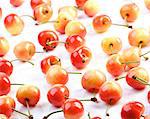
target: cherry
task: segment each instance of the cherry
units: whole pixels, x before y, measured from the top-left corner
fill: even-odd
[[[106,81],[106,77],[103,72],[96,70],[90,70],[84,73],[86,74],[83,75],[81,83],[82,83],[82,87],[86,90],[92,93],[98,93],[99,89],[104,82]]]
[[[53,12],[51,7],[47,4],[42,4],[38,5],[36,8],[35,6],[33,13],[34,11],[34,18],[33,19],[37,21],[39,23],[44,23],[49,21],[49,20],[52,16]]]
[[[57,107],[62,107],[64,103],[66,100],[67,98],[68,100],[69,95],[69,91],[67,87],[63,85],[59,84],[55,84],[57,85],[52,86],[48,92],[47,95],[48,101],[52,104]]]
[[[148,101],[150,104],[150,90],[148,93],[147,99],[148,97]]]
[[[128,38],[129,42],[131,46],[143,47],[147,46],[150,42],[150,36],[149,31],[143,28],[138,28],[134,29],[129,33]]]
[[[96,15],[99,11],[100,9],[99,4],[97,2],[99,1],[95,0],[87,0],[84,5],[83,8],[84,11],[87,16],[92,17]]]
[[[110,56],[106,64],[107,71],[112,75],[114,76],[118,76],[122,74],[124,71],[125,63],[122,63],[122,59],[123,60],[119,54],[114,54]]]
[[[121,99],[122,95],[122,90],[119,84],[113,81],[109,81],[107,82],[106,82],[100,87],[99,92],[99,96],[101,99],[101,100],[110,105],[114,105],[115,104]]]
[[[84,38],[87,32],[85,27],[82,23],[75,20],[70,21],[66,26],[65,29],[65,33],[67,36],[78,35]]]
[[[78,7],[79,8],[83,9],[81,8],[83,8],[85,3],[87,3],[85,2],[89,0],[75,0],[76,4]]]
[[[143,104],[139,102],[133,101],[134,102],[130,102],[126,104],[122,107],[121,114],[122,119],[140,119],[140,118],[142,115],[145,109],[145,108]]]
[[[53,112],[44,117],[43,119],[49,119],[47,118],[53,114],[60,112],[63,112],[64,114],[65,119],[79,119],[83,116],[84,112],[84,108],[83,105],[79,100],[75,99],[67,99],[64,104],[63,106],[63,110],[58,110],[60,111]]]
[[[22,61],[27,61],[31,59],[35,53],[35,46],[32,42],[28,41],[23,41],[19,43],[15,46],[14,51],[14,53],[17,58]]]
[[[79,47],[84,45],[85,43],[85,39],[81,37],[78,35],[72,35],[74,36],[69,36],[66,40],[65,47],[69,53],[71,53],[76,49]]]
[[[89,63],[92,57],[92,53],[91,53],[90,49],[84,46],[82,46],[74,50],[71,54],[71,61],[72,65],[78,69],[82,69],[86,67]]]
[[[22,5],[24,1],[25,0],[10,0],[10,4],[14,6],[14,7],[18,7]]]
[[[8,53],[9,49],[9,43],[4,37],[0,37],[0,57],[2,57],[6,55]]]
[[[57,42],[51,42],[54,41],[58,41],[59,39],[57,34],[53,31],[46,30],[41,32],[40,32],[38,36],[38,40],[41,46],[43,46],[46,51],[50,51],[55,49],[58,44]]]
[[[122,18],[128,22],[134,22],[137,18],[139,14],[139,7],[134,3],[128,3],[130,4],[126,4],[122,6],[120,10],[120,15],[121,13]]]
[[[8,119],[7,116],[3,115],[5,114],[0,114],[0,119]]]
[[[6,96],[0,96],[0,114],[3,114],[9,118],[12,114],[13,112],[13,108],[15,108],[15,103],[14,99],[10,98],[12,97]]]
[[[101,45],[103,50],[106,54],[110,55],[118,53],[121,49],[122,47],[122,43],[120,39],[121,38],[115,37],[108,37],[104,39],[103,38]]]
[[[137,68],[134,68],[130,70],[129,71],[126,76],[126,80],[129,86],[133,87],[135,89],[140,90],[144,89],[146,85],[145,84],[149,82],[149,77],[148,73],[145,69],[140,67],[135,67]]]
[[[49,56],[45,58],[41,61],[41,69],[44,74],[46,74],[50,67],[54,65],[60,65],[61,67],[61,60],[56,56],[50,55],[52,56]]]
[[[18,15],[14,14],[9,14],[9,15],[5,17],[4,22],[5,27],[10,34],[16,36],[14,35],[19,35],[23,30],[24,26],[24,22],[23,21]]]
[[[45,3],[49,5],[50,7],[51,3],[51,0],[31,0],[30,4],[32,8],[33,9],[39,5]]]
[[[149,10],[150,10],[150,0],[144,0],[146,8]]]
[[[56,65],[52,66],[51,66],[47,72],[46,75],[46,79],[48,83],[52,85],[57,84],[66,84],[68,81],[68,77],[69,79],[68,74],[80,74],[82,73],[74,72],[68,72],[64,69],[60,67],[62,66]]]

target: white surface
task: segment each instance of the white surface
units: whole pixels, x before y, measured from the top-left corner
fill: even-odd
[[[54,108],[48,101],[46,96],[48,90],[51,86],[46,83],[45,77],[42,73],[40,67],[40,61],[45,57],[51,55],[55,55],[61,58],[62,66],[69,71],[75,71],[76,69],[72,67],[69,57],[69,53],[65,49],[63,45],[59,45],[53,52],[49,52],[44,54],[37,54],[31,59],[35,63],[34,67],[27,63],[13,62],[14,68],[13,73],[10,78],[12,83],[18,83],[33,84],[38,86],[41,92],[41,98],[39,102],[36,107],[31,109],[32,114],[34,115],[35,119],[41,119],[45,115],[52,111],[57,110],[57,108]],[[3,17],[0,23],[0,36],[6,37],[11,45],[11,49],[5,58],[9,60],[16,59],[13,53],[13,49],[16,44],[22,41],[26,40],[31,41],[36,45],[37,51],[42,51],[42,47],[39,44],[37,39],[38,33],[44,30],[52,30],[54,29],[52,24],[47,24],[39,26],[35,26],[33,20],[29,18],[23,18],[25,25],[24,31],[20,35],[13,37],[8,33],[4,27],[3,22],[4,17],[10,13],[16,13],[19,15],[32,15],[32,10],[30,6],[30,0],[25,0],[25,2],[22,6],[18,8],[14,8],[9,4],[9,0],[0,0],[0,5],[3,9]],[[93,57],[89,65],[82,71],[84,72],[89,69],[97,69],[101,70],[106,74],[107,80],[113,80],[113,77],[107,73],[105,66],[108,56],[104,54],[100,46],[101,41],[104,37],[115,36],[120,37],[123,43],[123,49],[130,47],[128,43],[128,39],[127,39],[130,29],[125,28],[121,27],[113,26],[105,33],[101,34],[96,34],[91,25],[92,18],[89,18],[82,12],[79,13],[80,19],[79,19],[86,27],[88,32],[85,38],[87,47],[91,48],[93,55]],[[140,8],[140,14],[139,19],[132,25],[135,27],[139,27],[150,28],[150,12],[146,9],[142,0],[98,0],[100,4],[101,10],[99,14],[104,14],[109,15],[114,23],[124,23],[120,16],[119,10],[122,5],[130,1],[137,3]],[[146,107],[145,114],[150,114],[150,106],[147,100],[147,94],[148,88],[142,91],[136,91],[131,88],[126,84],[125,80],[119,81],[119,82],[122,87],[123,91],[123,96],[121,100],[109,110],[110,115],[110,119],[120,119],[120,112],[122,105],[130,101],[139,101],[143,103]],[[92,97],[92,95],[83,90],[80,82],[82,75],[69,75],[69,82],[66,84],[70,91],[70,97],[75,98],[83,99],[85,98]],[[85,111],[84,119],[88,119],[87,114],[90,110],[92,116],[100,116],[104,119],[106,107],[105,103],[101,102],[99,104],[91,103],[84,103]],[[66,5],[75,5],[74,0],[52,0],[52,7],[54,11],[53,18],[50,20],[54,20],[57,16],[57,11],[59,7]],[[16,100],[16,91],[18,87],[12,87],[11,91],[9,94]],[[150,61],[144,62],[144,60],[141,64],[141,66],[146,68],[150,72]],[[50,119],[63,119],[63,113],[60,113],[50,117]],[[24,107],[16,101],[17,104],[16,110],[17,109],[21,111],[27,112],[26,108]],[[21,117],[15,113],[14,113],[11,119],[24,119],[24,117]],[[60,35],[59,38],[63,41],[67,37],[64,35]],[[142,50],[144,51],[148,51],[149,47]]]

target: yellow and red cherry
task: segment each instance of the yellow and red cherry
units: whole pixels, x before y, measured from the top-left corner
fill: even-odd
[[[23,41],[21,42],[14,47],[14,53],[17,58],[22,61],[27,61],[31,59],[35,53],[36,51],[35,50],[35,46],[32,42],[28,41]]]
[[[70,55],[72,65],[78,69],[82,69],[86,67],[89,63],[92,57],[92,54],[90,49],[84,46],[82,46],[74,50],[71,54],[71,57]]]
[[[78,35],[84,38],[87,32],[85,27],[81,22],[74,20],[70,21],[66,26],[65,29],[65,33],[67,36]]]
[[[122,90],[119,84],[113,81],[110,81],[106,82],[100,87],[99,92],[99,96],[102,100],[103,101],[108,104],[110,105],[114,105],[115,104],[121,99],[122,95]]]
[[[129,71],[126,76],[126,81],[128,84],[128,85],[137,90],[142,90],[146,87],[146,83],[147,85],[149,81],[149,74],[148,73],[144,68],[140,67],[135,67],[137,68],[134,68],[130,70]]]
[[[117,76],[121,75],[124,71],[125,64],[123,63],[122,62],[121,56],[118,54],[114,54],[110,56],[106,64],[106,68],[108,72],[112,75],[116,77]]]
[[[30,4],[32,8],[33,9],[39,5],[44,3],[49,5],[50,7],[51,5],[51,0],[31,0]]]
[[[77,9],[73,6],[66,6],[59,8],[58,13],[59,14],[63,13],[67,13],[69,15],[74,19],[76,19],[78,15],[78,13]]]
[[[118,53],[121,49],[122,47],[122,43],[120,39],[121,38],[115,37],[106,37],[108,38],[104,38],[101,43],[101,46],[103,50],[106,54],[110,55]]]
[[[80,103],[82,102],[76,99],[67,99],[64,104],[63,106],[63,110],[56,111],[51,113],[46,116],[43,117],[43,119],[48,119],[48,117],[49,117],[53,114],[60,112],[63,112],[64,114],[64,118],[67,119],[80,119],[84,114],[84,108],[82,103]]]
[[[99,89],[106,80],[106,77],[103,72],[102,72],[98,70],[90,70],[86,72],[85,72],[82,78],[81,83],[83,88],[88,91],[92,93],[98,93],[99,91]]]
[[[54,31],[46,30],[41,32],[40,32],[38,36],[38,42],[39,42],[42,47],[43,45],[43,48],[47,51],[51,51],[55,49],[58,44],[58,40],[59,40],[58,36]]]
[[[3,115],[5,114],[0,114],[0,119],[8,119],[7,116]]]
[[[65,43],[66,41],[65,46],[66,50],[70,53],[71,53],[76,49],[79,47],[83,46],[84,44],[85,46],[85,39],[81,37],[78,35],[72,35],[74,36],[70,36],[66,39]]]
[[[18,15],[14,14],[9,14],[9,15],[5,17],[4,22],[5,27],[10,34],[16,36],[14,35],[19,35],[23,30],[24,26],[24,22],[23,21]]]
[[[9,43],[4,37],[0,37],[0,57],[2,57],[6,55],[8,53],[9,49]]]
[[[38,5],[38,6],[34,8],[33,15],[34,13],[34,18],[33,19],[39,23],[43,23],[48,22],[51,17],[52,17],[53,11],[51,7],[47,4],[42,4]]]
[[[84,5],[83,8],[84,11],[87,16],[92,17],[94,16],[99,12],[100,8],[98,2],[97,4],[97,0],[87,0]]]
[[[10,4],[14,6],[14,7],[18,7],[22,5],[24,1],[25,0],[10,0]]]
[[[47,97],[49,102],[56,107],[62,107],[64,103],[66,100],[67,99],[69,98],[69,90],[65,85],[59,84],[55,84],[57,85],[52,86],[49,91],[48,90]]]
[[[13,70],[13,66],[11,62],[5,59],[0,59],[0,72],[2,72],[6,74],[8,76],[10,76],[12,74]]]
[[[150,90],[148,93],[147,99],[148,97],[148,101],[150,104]]]
[[[86,2],[87,1],[89,0],[75,0],[76,4],[78,8],[83,9],[84,5]]]
[[[60,65],[61,67],[61,60],[56,56],[50,55],[52,56],[49,56],[45,58],[41,61],[41,69],[44,74],[46,74],[50,67],[54,65]]]
[[[128,3],[130,4],[126,4],[121,7],[120,12],[121,16],[125,21],[129,22],[133,22],[138,18],[139,12],[139,7],[134,3]]]
[[[0,114],[3,114],[8,118],[12,115],[13,111],[13,110],[15,107],[15,103],[14,99],[10,98],[12,97],[6,96],[0,96]]]
[[[128,40],[130,45],[132,46],[143,47],[147,46],[150,42],[150,35],[149,31],[143,28],[135,28],[137,29],[133,29],[132,32],[131,30],[128,36]]]
[[[150,10],[150,0],[144,0],[146,8],[149,10]]]
[[[124,119],[140,119],[141,118],[143,113],[144,113],[145,108],[143,104],[139,102],[133,101],[134,102],[130,102],[126,104],[122,107],[121,114],[121,118]]]

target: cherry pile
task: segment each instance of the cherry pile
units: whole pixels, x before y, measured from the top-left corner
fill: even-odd
[[[9,34],[11,38],[19,37],[24,31],[26,24],[24,19],[27,17],[31,20],[33,20],[33,26],[37,28],[43,26],[41,25],[53,26],[55,30],[49,29],[45,29],[36,34],[36,42],[25,40],[16,43],[16,44],[13,48],[12,52],[15,58],[8,59],[11,48],[10,42],[5,36],[0,36],[0,119],[4,119],[13,118],[14,113],[18,113],[18,115],[23,116],[29,119],[46,119],[51,118],[51,115],[59,113],[63,113],[63,118],[68,119],[81,119],[87,113],[87,119],[102,119],[111,117],[109,110],[119,103],[124,96],[126,90],[121,83],[121,80],[125,79],[126,84],[132,89],[129,90],[138,93],[143,91],[147,88],[150,88],[149,79],[150,81],[149,71],[147,71],[145,67],[141,67],[141,62],[143,62],[150,66],[149,62],[150,44],[150,31],[146,28],[139,28],[134,25],[140,15],[140,7],[134,2],[127,3],[120,7],[120,17],[123,21],[123,23],[115,23],[114,19],[109,14],[99,14],[101,6],[97,4],[97,0],[74,0],[74,6],[63,6],[59,8],[57,12],[58,14],[54,21],[51,17],[54,15],[53,4],[54,1],[50,0],[30,0],[30,8],[33,12],[32,15],[25,14],[21,16],[12,12],[6,15],[2,13],[5,9],[0,8],[0,18],[3,23],[4,27]],[[38,69],[41,73],[44,80],[39,80],[42,82],[46,81],[45,89],[47,93],[44,98],[46,105],[52,106],[59,109],[57,110],[48,110],[44,112],[45,116],[37,117],[32,112],[31,108],[34,110],[45,92],[41,89],[42,85],[37,86],[33,84],[17,83],[13,83],[13,75],[18,66],[14,63],[18,61],[22,67],[27,63],[34,67],[37,67],[34,57],[40,55],[44,57],[40,59],[40,63]],[[108,74],[112,78],[108,80],[108,76],[102,70],[87,68],[90,64],[95,55],[93,55],[93,49],[91,49],[87,46],[88,32],[89,34],[88,28],[91,24],[92,27],[92,31],[97,35],[105,34],[114,26],[119,29],[125,28],[129,31],[128,36],[128,48],[124,49],[123,50],[124,42],[121,37],[115,36],[109,36],[102,39],[100,45],[105,57],[107,57],[105,66]],[[121,110],[117,110],[115,113],[123,119],[138,119],[142,118],[146,119],[150,119],[150,113],[144,104],[136,100],[123,103]],[[80,85],[71,81],[70,75],[80,76],[80,84],[84,93],[90,93],[91,97],[79,96],[81,97],[72,97],[70,88],[68,84],[71,82],[77,87]],[[105,117],[99,115],[94,117],[91,112],[87,112],[85,104],[89,102],[95,105],[99,105],[104,103],[105,107],[100,107],[106,109]],[[66,54],[70,56],[69,60],[72,70],[63,66],[63,58],[59,55],[64,51],[62,51],[57,55],[51,54],[59,47],[64,47]],[[14,9],[16,9],[24,4],[25,0],[10,0],[9,3]],[[88,18],[92,20],[89,26],[85,26],[80,20],[79,12],[80,13]],[[150,90],[146,94],[142,93],[145,98],[145,102],[150,103]],[[146,9],[150,12],[150,0],[143,0]],[[21,104],[28,112],[23,112],[16,108]],[[15,92],[12,87],[18,89],[15,91],[16,98],[10,95]],[[94,39],[91,39],[91,45],[93,45]],[[101,65],[100,59],[96,65]],[[61,39],[62,34],[65,38],[65,40]],[[127,94],[126,97],[131,98]],[[149,114],[145,113],[147,110]],[[34,45],[38,43],[38,46]],[[25,74],[25,69],[23,69]]]

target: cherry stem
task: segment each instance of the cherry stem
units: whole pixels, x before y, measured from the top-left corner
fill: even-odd
[[[119,26],[127,27],[128,28],[132,29],[133,27],[127,24],[126,25],[120,24],[112,23],[112,25]]]
[[[150,53],[150,51],[149,51],[143,54],[139,56],[142,57]]]
[[[24,84],[10,84],[13,85],[26,85]]]
[[[123,77],[121,77],[115,78],[115,81],[117,81],[121,79],[126,78],[124,75]]]
[[[131,77],[136,80],[145,85],[146,85],[150,86],[150,84],[148,83],[144,80],[138,77],[135,76]]]
[[[17,110],[13,108],[12,109],[12,110],[18,113],[27,117],[30,117],[28,115]]]
[[[106,111],[106,117],[109,117],[110,116],[108,112],[110,108],[108,104],[107,106]],[[110,102],[111,104],[111,99]]]
[[[23,15],[19,17],[28,17],[34,20],[35,22],[35,18],[33,16],[27,15]]]
[[[90,112],[88,112],[88,118],[91,119]]]
[[[34,25],[40,25],[50,23],[59,23],[59,21],[54,21],[56,20],[52,21],[49,21],[41,23],[37,23]]]
[[[42,51],[41,51],[37,51],[34,53],[46,53]]]
[[[84,9],[77,7],[79,6],[74,6],[74,8],[75,8],[82,11]]]
[[[29,116],[29,119],[33,119],[33,116],[31,114],[29,104],[28,102],[30,101],[27,99],[25,99],[26,104]]]
[[[114,54],[112,49],[113,45],[114,44],[110,44],[109,46],[111,51],[111,55],[113,55]]]
[[[141,117],[146,117],[143,115],[141,115]]]
[[[59,41],[52,41],[48,42],[45,44],[50,46],[54,43],[58,43],[69,44],[67,42]]]
[[[59,60],[51,63],[51,65],[54,65],[58,63],[59,62],[61,62],[60,58]]]
[[[127,62],[120,63],[123,64],[130,64],[135,63],[139,63],[139,61],[131,61]]]
[[[83,74],[80,72],[66,72],[69,74]]]
[[[46,116],[43,117],[43,119],[48,119],[48,117],[56,113],[63,112],[63,110],[57,110],[59,111],[55,111],[51,113]]]
[[[28,60],[15,59],[10,61],[11,63],[15,61],[18,61],[27,62],[32,65],[34,65],[34,63]]]
[[[96,97],[94,97],[90,99],[85,99],[79,100],[83,102],[86,101],[90,101],[98,103],[98,101]]]

